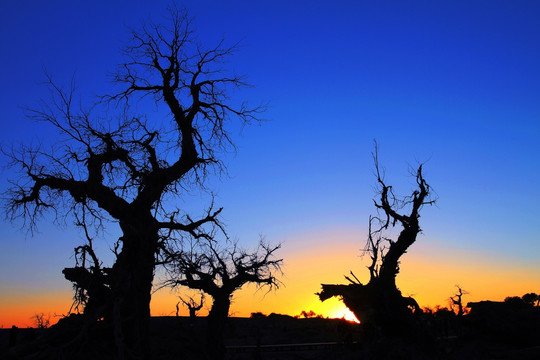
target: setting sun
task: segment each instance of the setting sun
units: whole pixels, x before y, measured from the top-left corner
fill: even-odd
[[[352,322],[360,323],[354,314],[347,308],[346,308],[344,304],[343,306],[335,309],[330,312],[327,316],[329,318],[345,319],[346,320]]]

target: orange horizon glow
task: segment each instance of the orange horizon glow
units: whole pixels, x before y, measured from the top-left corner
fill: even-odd
[[[367,281],[367,269],[358,255],[359,243],[352,234],[340,233],[340,246],[323,241],[325,234],[319,234],[318,238],[311,235],[292,244],[287,250],[281,280],[285,285],[273,292],[250,285],[245,286],[234,294],[230,312],[232,317],[250,317],[251,313],[260,312],[266,315],[274,313],[298,316],[303,311],[312,311],[327,318],[343,318],[354,321],[354,316],[338,298],[332,298],[321,303],[315,293],[321,290],[320,283],[347,283],[343,276],[351,270],[363,281]],[[397,284],[404,296],[413,296],[421,307],[448,306],[448,298],[455,294],[457,284],[470,293],[464,297],[464,302],[487,300],[501,301],[508,296],[520,296],[529,292],[539,292],[540,274],[528,265],[486,258],[473,253],[463,254],[456,251],[419,247],[419,251],[404,255]],[[66,314],[72,303],[72,295],[68,284],[63,292],[38,294],[28,293],[1,294],[0,326],[8,328],[14,325],[21,327],[33,326],[32,316],[37,313],[50,314],[51,326],[60,318],[54,314]],[[176,311],[177,293],[163,288],[152,295],[151,316],[174,316]],[[208,295],[206,307],[198,314],[204,317],[208,312],[211,299]],[[181,305],[179,315],[187,316],[187,309]],[[309,239],[310,246],[304,246]]]
[[[29,294],[2,294],[2,305],[0,308],[0,328],[9,328],[14,325],[20,328],[34,327],[35,322],[34,317],[35,314],[44,314],[44,316],[49,318],[50,325],[56,324],[60,318],[67,314],[73,302],[73,294],[68,292],[61,293]]]

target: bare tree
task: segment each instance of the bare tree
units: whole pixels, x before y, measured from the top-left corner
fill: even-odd
[[[190,320],[192,320],[196,317],[196,313],[203,308],[205,298],[204,293],[200,293],[199,295],[200,301],[196,301],[194,297],[190,296],[178,296],[179,300],[180,300],[176,305],[176,316],[180,315],[179,314],[179,304],[182,303],[188,308]]]
[[[37,313],[32,316],[32,317],[34,324],[34,326],[38,329],[45,329],[49,327],[50,323],[50,315],[47,315],[47,316],[43,313]]]
[[[170,274],[166,284],[174,286],[180,285],[199,290],[211,296],[213,301],[208,317],[207,350],[210,351],[209,358],[213,359],[223,357],[223,334],[225,323],[229,313],[233,293],[247,283],[253,283],[260,287],[277,288],[281,284],[275,274],[281,272],[282,259],[275,258],[275,253],[282,245],[270,246],[262,238],[253,253],[239,247],[237,242],[226,240],[221,247],[213,239],[204,239],[193,243],[189,249],[182,249],[170,252],[170,258],[167,262]]]
[[[112,310],[111,295],[111,268],[103,267],[94,250],[94,240],[91,236],[84,217],[80,219],[78,214],[74,214],[76,220],[75,224],[83,229],[86,240],[86,244],[75,247],[74,251],[75,267],[63,268],[62,272],[67,281],[72,281],[74,292],[74,301],[68,313],[76,312],[77,313],[83,312],[85,325],[93,321],[100,319],[110,319]]]
[[[434,203],[430,198],[430,187],[424,179],[421,164],[414,174],[417,187],[410,196],[400,197],[395,195],[391,186],[385,183],[384,174],[379,165],[377,144],[373,156],[377,181],[379,186],[377,198],[374,203],[378,211],[378,215],[370,217],[368,238],[363,253],[369,255],[371,261],[368,267],[370,278],[368,283],[364,284],[351,272],[350,276],[344,276],[351,283],[346,285],[322,284],[322,290],[318,295],[321,301],[334,296],[340,297],[346,305],[363,325],[375,328],[377,332],[384,335],[405,334],[410,328],[412,311],[420,311],[418,304],[412,297],[403,297],[396,284],[396,277],[399,272],[400,259],[415,241],[421,229],[419,225],[420,211],[424,205],[430,205]],[[386,236],[386,232],[389,228],[400,225],[402,229],[396,241]]]
[[[221,210],[210,206],[201,218],[194,218],[172,205],[174,198],[197,186],[202,186],[206,175],[211,169],[223,169],[217,154],[233,145],[226,129],[227,121],[235,118],[245,124],[257,119],[261,107],[250,108],[244,103],[236,105],[228,98],[230,89],[247,85],[241,78],[224,70],[225,61],[236,51],[235,47],[227,47],[221,42],[208,50],[198,44],[191,29],[191,21],[186,12],[170,8],[171,25],[147,24],[139,31],[133,31],[130,45],[125,50],[126,62],[119,67],[114,79],[120,90],[103,98],[96,108],[87,109],[78,106],[73,88],[65,91],[48,77],[53,96],[39,108],[28,111],[32,119],[48,123],[59,131],[60,139],[52,150],[26,146],[8,153],[13,167],[20,169],[21,177],[7,193],[6,208],[11,219],[23,218],[32,231],[41,216],[49,210],[60,217],[76,214],[85,219],[87,225],[104,226],[110,221],[118,225],[122,234],[118,241],[115,262],[109,271],[112,315],[118,358],[149,358],[147,340],[150,314],[149,307],[156,257],[172,235],[186,233],[195,238],[207,238],[205,225],[217,222]],[[131,113],[129,103],[149,95],[170,114],[168,123],[161,125],[142,116]],[[89,249],[80,249],[91,255]]]
[[[467,291],[463,290],[463,289],[460,285],[456,285],[457,290],[457,294],[451,297],[450,296],[451,305],[453,308],[457,308],[456,315],[461,317],[462,316],[466,313],[465,308],[463,305],[462,297],[469,294]]]

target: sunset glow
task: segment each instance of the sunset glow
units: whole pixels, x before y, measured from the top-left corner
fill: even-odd
[[[342,308],[339,308],[330,313],[327,317],[332,318],[340,319],[344,319],[350,322],[360,323],[354,314],[347,308],[343,306]]]
[[[275,256],[284,260],[278,288],[270,289],[247,285],[233,294],[230,316],[250,317],[251,313],[300,315],[303,310],[327,317],[358,321],[337,297],[321,302],[317,296],[322,284],[348,284],[344,276],[353,272],[363,284],[369,282],[368,257],[362,257],[370,215],[378,215],[373,200],[378,190],[372,155],[376,138],[384,177],[397,194],[409,195],[416,184],[410,172],[421,163],[437,204],[421,208],[420,235],[401,260],[396,283],[404,296],[413,296],[421,307],[447,306],[458,285],[467,291],[465,302],[486,300],[503,301],[505,297],[540,291],[540,103],[540,25],[540,2],[424,2],[226,1],[184,1],[193,18],[200,43],[214,45],[224,38],[227,45],[241,43],[225,67],[255,86],[233,91],[231,102],[268,105],[260,123],[245,125],[232,121],[224,126],[235,148],[217,155],[227,171],[209,170],[203,188],[188,182],[178,187],[174,205],[194,219],[205,215],[210,204],[223,209],[220,219],[230,238],[252,250],[262,236],[269,244],[283,244]],[[58,133],[45,124],[28,119],[23,108],[37,108],[51,96],[43,83],[44,70],[66,89],[73,80],[83,107],[95,100],[94,95],[115,92],[110,75],[124,59],[120,50],[130,36],[128,29],[150,17],[161,19],[170,0],[96,1],[90,2],[70,1],[5,1],[0,7],[2,79],[0,147],[4,150],[34,144],[47,148],[57,146]],[[32,315],[43,313],[54,323],[69,311],[73,296],[72,284],[63,278],[62,269],[75,266],[74,249],[86,241],[85,234],[76,228],[70,212],[61,210],[46,212],[33,229],[26,218],[4,219],[0,224],[0,327],[33,327]],[[104,230],[94,241],[96,252],[104,267],[113,265],[115,241],[122,235],[117,222],[104,222]],[[175,316],[179,292],[166,288],[153,292],[150,307],[152,316]],[[131,109],[152,125],[171,120],[167,111],[158,110],[150,95]],[[4,193],[20,175],[5,165],[11,160],[0,154],[0,193]],[[155,271],[155,290],[164,280],[163,269]],[[212,301],[209,295],[199,315],[207,316]],[[400,230],[398,225],[389,232],[396,237]],[[180,315],[187,316],[187,308],[180,306]]]
[[[313,311],[318,315],[331,318],[344,318],[350,321],[355,321],[354,315],[336,297],[321,303],[315,293],[320,291],[320,283],[346,283],[343,276],[352,271],[363,281],[367,281],[366,259],[360,258],[363,228],[346,231],[336,229],[307,234],[285,241],[284,246],[289,256],[285,258],[284,274],[281,278],[283,286],[272,292],[248,286],[235,293],[231,309],[231,316],[248,317],[254,312],[287,314],[295,317],[303,311]],[[479,255],[447,249],[441,252],[428,236],[420,236],[415,250],[405,256],[398,279],[398,285],[405,296],[413,295],[421,307],[448,306],[448,298],[453,295],[458,284],[468,291],[465,302],[487,300],[501,301],[510,294],[520,296],[537,288],[540,283],[540,272],[534,271],[535,264],[512,265],[503,258],[471,262]],[[0,310],[1,327],[16,325],[22,327],[33,326],[32,316],[37,313],[50,314],[51,324],[59,320],[55,315],[66,314],[72,302],[72,294],[68,283],[63,291],[55,294],[2,295],[2,306]],[[152,296],[151,311],[153,316],[174,316],[178,300],[176,291],[161,289]],[[212,301],[207,297],[206,305],[198,315],[207,316]],[[336,237],[340,238],[340,246],[333,245],[330,240]],[[180,315],[187,316],[187,309],[180,305]],[[309,249],[303,250],[308,242],[314,245]]]

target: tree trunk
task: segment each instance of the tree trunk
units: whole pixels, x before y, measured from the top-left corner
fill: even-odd
[[[396,288],[396,282],[395,284],[396,277],[399,272],[399,263],[402,256],[406,253],[408,248],[416,241],[417,234],[421,231],[417,223],[402,230],[396,242],[391,243],[389,248],[383,259],[378,277],[390,287]]]
[[[150,359],[149,334],[150,308],[151,292],[154,272],[155,252],[157,244],[157,233],[153,230],[153,220],[137,222],[138,217],[133,217],[129,222],[120,224],[124,234],[122,240],[123,246],[112,271],[113,312],[114,334],[119,359]]]
[[[223,337],[226,322],[231,302],[229,292],[213,296],[213,304],[208,317],[208,329],[207,338],[208,358],[211,359],[223,359],[225,355],[225,349]]]
[[[323,290],[318,294],[322,301],[334,296],[341,297],[346,306],[353,312],[364,328],[368,327],[374,330],[376,336],[390,336],[403,335],[412,329],[411,325],[413,321],[412,311],[411,306],[417,310],[418,306],[413,298],[404,298],[395,285],[390,282],[386,282],[376,279],[365,285],[361,284],[338,285],[326,284],[322,284]]]

